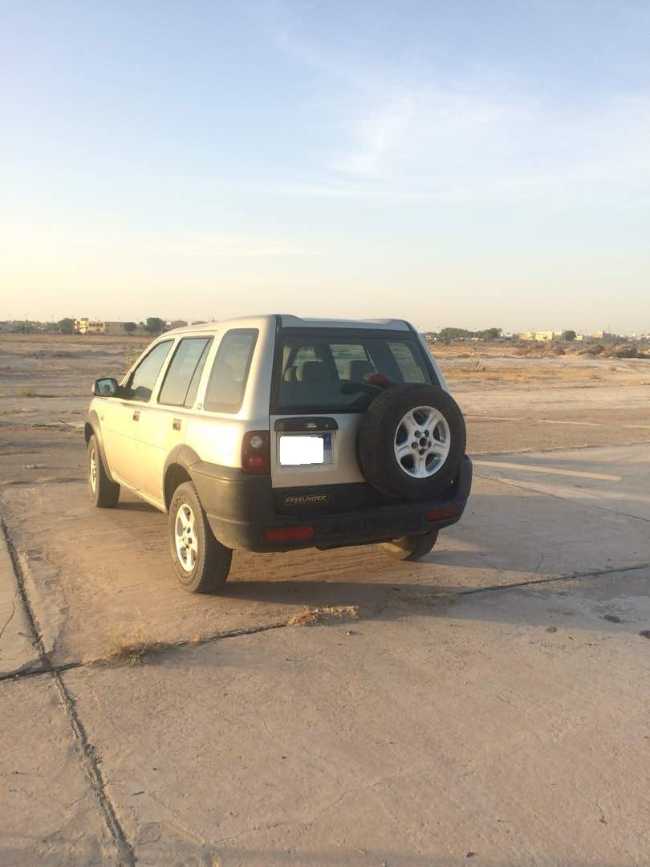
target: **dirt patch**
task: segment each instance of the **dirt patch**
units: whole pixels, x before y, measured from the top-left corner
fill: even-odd
[[[335,621],[336,622],[355,620],[359,619],[359,606],[330,606],[330,607],[307,609],[299,614],[295,615],[289,619],[288,625],[293,626],[311,626]]]

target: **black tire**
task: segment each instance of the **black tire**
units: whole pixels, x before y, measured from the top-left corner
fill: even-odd
[[[431,385],[392,386],[379,394],[372,402],[362,420],[358,436],[358,454],[360,466],[367,481],[385,496],[412,500],[434,498],[444,493],[456,476],[466,448],[466,432],[464,420],[460,409],[452,397],[441,388]],[[401,421],[409,409],[426,406],[435,408],[444,416],[449,429],[450,449],[444,461],[431,477],[415,478],[401,466],[395,454],[395,438]]]
[[[202,593],[211,594],[218,593],[226,582],[230,569],[232,557],[232,550],[222,545],[215,537],[211,530],[194,485],[189,481],[178,486],[174,492],[169,509],[169,532],[171,556],[178,579],[185,590],[192,593]],[[185,551],[186,559],[182,561],[177,545],[177,529],[181,534],[184,522],[191,519],[193,529],[192,535],[183,537],[195,540],[196,548],[193,554],[181,545],[181,549]]]
[[[90,494],[95,506],[99,508],[112,508],[116,506],[119,500],[120,486],[108,478],[95,434],[90,436],[87,447],[88,477],[88,483]]]
[[[413,535],[405,536],[388,543],[382,543],[381,547],[392,556],[400,560],[409,561],[415,561],[419,560],[431,552],[437,541],[438,535],[438,531],[432,531],[422,535]]]

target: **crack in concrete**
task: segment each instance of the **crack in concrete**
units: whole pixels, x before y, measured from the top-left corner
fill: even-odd
[[[197,640],[193,639],[182,639],[176,642],[152,642],[143,646],[142,651],[142,657],[156,655],[179,649],[198,647],[218,641],[265,632],[291,626],[290,619],[278,621],[253,627],[243,627],[211,634]],[[58,664],[39,665],[38,667],[23,668],[0,676],[0,682],[57,673],[63,673],[71,669],[100,667],[109,668],[117,668],[128,667],[134,664],[139,664],[140,660],[132,664],[127,657],[123,658],[113,656],[84,660],[75,660]]]
[[[601,577],[607,575],[650,569],[650,561],[639,564],[609,567],[599,570],[591,570],[584,572],[573,572],[539,578],[534,578],[507,584],[498,584],[439,593],[423,594],[419,597],[415,596],[400,596],[399,601],[407,606],[420,607],[430,604],[432,599],[437,599],[442,604],[447,604],[450,600],[469,595],[476,595],[484,593],[506,592],[532,586]],[[142,658],[188,648],[196,648],[223,640],[258,634],[278,629],[296,627],[292,617],[287,619],[251,627],[244,627],[210,634],[198,639],[182,639],[176,642],[154,642],[144,644],[135,664],[140,664]],[[74,660],[57,664],[52,664],[46,654],[40,666],[22,669],[0,676],[0,682],[50,674],[59,675],[69,670],[84,668],[122,668],[134,665],[128,658],[110,657],[102,657],[86,660]],[[377,617],[392,605],[389,600],[386,604],[378,604],[372,608]],[[326,623],[314,625],[332,625]]]
[[[68,477],[51,477],[31,479],[11,479],[3,481],[0,485],[0,489],[21,486],[33,486],[59,484],[80,483],[85,481],[85,477],[79,476],[72,476]]]
[[[134,867],[136,860],[133,848],[128,841],[119,821],[114,807],[106,788],[95,747],[89,740],[76,708],[75,701],[65,686],[61,673],[61,667],[53,666],[45,648],[34,611],[25,587],[24,578],[16,552],[5,523],[0,518],[0,530],[3,536],[11,559],[19,597],[24,607],[28,624],[41,664],[43,672],[51,675],[69,721],[91,789],[95,795],[109,833],[118,852],[121,864],[127,867]]]
[[[11,613],[5,622],[0,630],[0,640],[7,628],[13,619],[15,615],[16,611],[16,597],[14,597]]]
[[[533,585],[554,583],[558,582],[602,577],[609,574],[613,574],[650,569],[650,562],[640,564],[612,567],[599,570],[591,570],[584,572],[574,572],[539,578],[534,578],[504,585],[493,585],[459,591],[450,595],[455,596],[471,595],[486,592],[506,591]]]
[[[510,479],[483,474],[475,469],[473,474],[478,477],[522,490],[533,492],[541,496],[548,496],[566,502],[576,503],[581,507],[594,509],[618,516],[625,517],[640,521],[646,523],[650,523],[650,519],[642,516],[620,511],[596,504],[590,498],[582,499],[578,501],[573,498],[554,493],[537,488],[529,484],[521,483]]]
[[[26,666],[19,668],[14,671],[0,675],[0,683],[7,681],[12,681],[49,674],[59,673],[63,673],[69,670],[82,667],[91,664],[76,660],[65,663],[46,665],[40,664],[37,666]]]

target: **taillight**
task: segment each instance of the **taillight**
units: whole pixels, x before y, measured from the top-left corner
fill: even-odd
[[[242,469],[244,472],[257,474],[266,474],[270,472],[270,438],[269,431],[251,431],[244,434],[242,445]]]
[[[314,529],[310,526],[291,526],[287,527],[271,528],[266,530],[264,534],[267,541],[272,542],[281,542],[304,541],[312,539],[314,534]]]

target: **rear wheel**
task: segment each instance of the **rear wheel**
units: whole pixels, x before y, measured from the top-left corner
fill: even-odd
[[[114,508],[119,501],[120,486],[109,479],[104,466],[95,435],[89,438],[87,450],[88,460],[88,481],[91,497],[96,507],[101,508]]]
[[[194,486],[191,482],[185,482],[178,486],[173,495],[169,511],[169,527],[171,556],[178,579],[186,591],[194,593],[217,593],[226,582],[230,569],[232,557],[232,550],[220,544],[212,532]]]
[[[416,561],[427,555],[432,550],[436,543],[438,536],[438,531],[432,531],[422,535],[411,535],[402,537],[391,542],[382,544],[383,549],[397,559],[409,561]]]

